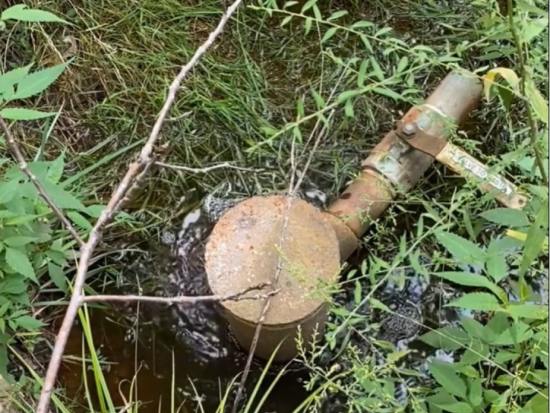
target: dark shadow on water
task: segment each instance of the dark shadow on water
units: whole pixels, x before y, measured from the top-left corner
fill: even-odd
[[[174,339],[172,334],[161,331],[150,322],[136,327],[128,327],[128,319],[119,313],[97,309],[92,311],[91,321],[95,346],[101,360],[105,362],[103,371],[115,407],[123,407],[131,391],[132,381],[136,376],[134,393],[140,402],[139,413],[171,412],[172,384],[174,388],[174,406],[181,412],[197,411],[199,398],[206,413],[215,412],[230,381],[244,369],[246,355],[232,343],[224,343],[225,351],[217,358],[211,358],[207,361],[202,360],[194,354],[193,350]],[[260,411],[285,413],[293,411],[307,396],[301,383],[305,378],[305,373],[289,372],[284,374]],[[60,379],[70,399],[77,401],[82,407],[86,405],[81,361],[72,359],[63,364],[60,373]],[[81,358],[83,334],[81,326],[74,326],[65,354],[76,358]],[[245,393],[251,395],[255,384],[259,379],[262,367],[255,362]],[[88,383],[94,396],[93,404],[99,412],[99,401],[90,364],[88,360]],[[255,400],[259,400],[272,382],[276,374],[270,372]],[[229,411],[235,394],[233,390],[225,411]],[[134,339],[135,331],[139,331],[137,340]],[[86,406],[81,411],[89,411]]]

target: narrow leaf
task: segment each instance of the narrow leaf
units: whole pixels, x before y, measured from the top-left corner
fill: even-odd
[[[317,92],[313,89],[311,91],[315,101],[316,105],[318,109],[323,109],[326,105],[326,104],[322,96]]]
[[[373,87],[373,92],[377,93],[384,96],[388,97],[397,101],[403,101],[405,100],[402,95],[399,94],[389,89],[385,88],[375,87],[374,89]]]
[[[342,103],[354,97],[358,96],[363,92],[359,90],[352,90],[343,92],[338,96],[337,101],[338,103]]]
[[[326,32],[321,41],[321,43],[325,43],[327,41],[332,37],[333,37],[337,30],[337,27],[332,27]]]
[[[383,81],[385,77],[384,78],[384,73],[377,61],[372,55],[370,58],[370,61],[373,69],[374,75],[379,79],[377,80]]]
[[[348,14],[348,12],[344,10],[340,10],[340,11],[335,12],[326,20],[329,21],[334,21]]]
[[[41,112],[36,110],[21,108],[6,108],[1,110],[0,111],[0,116],[6,119],[15,120],[32,120],[44,118],[52,116],[56,114],[55,112]]]
[[[47,175],[47,179],[50,183],[54,184],[58,184],[63,174],[64,168],[65,167],[64,158],[65,152],[63,151],[50,165],[48,169]]]
[[[54,14],[46,11],[34,9],[28,9],[26,5],[19,4],[9,8],[2,12],[0,20],[10,20],[8,19],[30,22],[52,22],[63,23],[68,24],[68,22],[60,18]]]
[[[369,61],[367,60],[363,60],[360,66],[359,73],[358,71],[357,84],[358,88],[363,88],[365,83],[366,71],[368,67]]]

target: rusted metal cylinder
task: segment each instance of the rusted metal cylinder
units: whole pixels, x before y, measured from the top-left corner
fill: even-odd
[[[352,183],[324,214],[302,200],[294,199],[289,208],[286,197],[254,197],[239,204],[227,212],[216,225],[206,248],[206,268],[209,284],[215,295],[225,296],[238,293],[254,285],[277,280],[275,287],[281,290],[272,299],[264,320],[255,352],[256,356],[267,360],[282,341],[275,359],[281,361],[292,359],[297,353],[295,340],[299,333],[307,346],[316,335],[316,331],[323,332],[327,315],[325,286],[330,286],[337,278],[341,261],[345,261],[357,247],[358,241],[372,221],[380,216],[400,192],[406,192],[417,182],[433,161],[432,157],[405,144],[392,131],[386,135],[363,163],[360,177]],[[450,73],[424,104],[413,108],[401,119],[405,122],[414,122],[417,127],[433,135],[448,139],[451,128],[460,123],[478,103],[481,95],[481,84],[476,78]],[[262,313],[264,300],[235,301],[222,302],[235,336],[243,348],[250,350],[258,321]]]
[[[278,196],[249,198],[227,212],[215,226],[205,252],[208,281],[214,294],[221,296],[237,294],[252,286],[277,281],[275,288],[281,290],[271,300],[264,320],[255,353],[260,358],[268,359],[282,341],[274,360],[283,361],[291,359],[297,355],[296,340],[299,334],[308,348],[316,331],[323,332],[327,315],[326,305],[328,294],[325,287],[330,286],[337,280],[340,268],[340,255],[336,235],[329,221],[324,218],[321,212],[305,201]],[[234,335],[244,349],[250,350],[265,299],[241,301],[226,301],[222,303]],[[246,295],[250,297],[258,294],[257,290]]]
[[[408,192],[434,161],[432,157],[422,152],[413,149],[404,143],[391,130],[372,151],[368,158],[363,162],[361,174],[330,207],[327,212],[342,220],[357,237],[362,237],[371,222],[380,216],[383,211],[387,208],[399,192]],[[481,82],[476,77],[451,73],[443,80],[435,91],[430,95],[425,104],[413,107],[403,116],[402,121],[414,123],[420,128],[428,133],[445,139],[449,137],[454,127],[460,124],[479,103],[482,90]],[[342,255],[343,260],[350,256]]]

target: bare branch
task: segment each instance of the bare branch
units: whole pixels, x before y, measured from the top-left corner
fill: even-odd
[[[84,242],[71,223],[48,195],[42,185],[33,173],[29,170],[27,162],[22,154],[14,137],[10,130],[8,125],[2,117],[0,117],[0,127],[6,137],[7,143],[12,153],[17,161],[22,172],[27,176],[42,198],[60,220],[68,231],[79,245],[81,248],[84,244]]]
[[[227,8],[214,31],[210,34],[208,38],[197,50],[189,62],[183,67],[170,86],[167,98],[160,112],[149,137],[141,151],[137,160],[130,165],[126,174],[112,196],[107,206],[100,216],[90,233],[88,241],[81,248],[81,252],[71,298],[64,319],[57,336],[36,412],[41,413],[47,413],[51,396],[66,344],[80,305],[82,301],[82,293],[90,260],[94,250],[101,238],[103,228],[111,220],[113,216],[121,206],[123,200],[134,183],[134,178],[150,164],[154,146],[159,137],[160,131],[179,90],[181,84],[187,75],[196,65],[200,59],[221,33],[232,15],[238,8],[243,0],[235,0],[233,4]]]
[[[225,168],[229,169],[233,169],[242,171],[259,172],[263,169],[257,169],[241,167],[236,166],[229,163],[224,163],[202,168],[192,168],[184,166],[174,165],[164,163],[160,162],[155,162],[155,165],[166,168],[176,170],[192,173],[207,173],[217,169]]]
[[[264,299],[276,294],[281,290],[273,290],[266,294],[246,295],[248,293],[255,290],[260,290],[272,284],[268,283],[263,283],[248,288],[239,293],[225,296],[209,295],[211,296],[189,296],[167,297],[146,296],[134,295],[103,295],[85,296],[81,297],[81,302],[104,302],[108,301],[113,302],[144,302],[170,304],[192,304],[200,302],[207,302],[216,301],[220,302],[231,301],[239,301]]]

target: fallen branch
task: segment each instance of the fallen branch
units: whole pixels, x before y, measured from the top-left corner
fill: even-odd
[[[219,296],[215,295],[205,296],[189,296],[163,297],[132,295],[102,295],[84,296],[80,299],[82,303],[91,302],[144,302],[170,304],[192,304],[200,302],[219,301],[217,302],[254,300],[265,299],[278,293],[281,290],[273,290],[266,294],[245,295],[251,291],[260,290],[270,285],[270,283],[265,283],[250,287],[239,293],[226,296]]]
[[[181,171],[192,173],[207,173],[217,169],[222,169],[222,168],[238,170],[242,171],[257,172],[262,171],[262,169],[258,169],[241,167],[236,166],[229,163],[224,163],[202,168],[194,168],[183,166],[168,164],[160,162],[155,162],[155,165],[166,168]]]
[[[189,62],[180,71],[170,86],[166,100],[160,112],[149,137],[139,155],[137,160],[130,165],[126,174],[112,196],[106,207],[90,232],[88,240],[81,248],[81,253],[74,282],[73,291],[66,313],[56,339],[36,412],[41,413],[48,413],[49,403],[68,338],[82,300],[83,289],[90,260],[94,250],[101,238],[103,229],[122,205],[124,199],[129,191],[136,187],[140,181],[133,179],[150,165],[154,146],[158,140],[161,129],[183,81],[187,75],[196,65],[200,59],[221,33],[230,18],[240,5],[243,0],[235,0],[233,4],[227,8],[214,31],[209,35],[207,39],[197,50]]]
[[[10,130],[8,125],[2,117],[0,117],[0,126],[5,136],[9,148],[18,163],[21,170],[29,179],[36,189],[42,198],[60,220],[67,230],[79,245],[81,247],[85,244],[71,223],[48,195],[34,174],[29,170],[28,165],[13,135]]]

